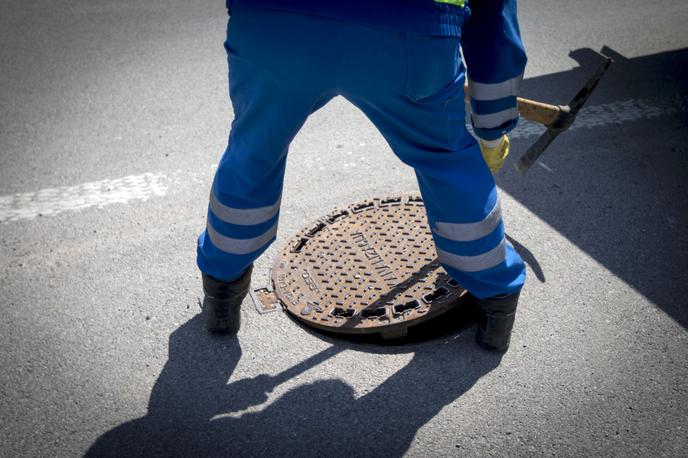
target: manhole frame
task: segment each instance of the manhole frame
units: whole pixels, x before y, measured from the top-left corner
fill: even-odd
[[[468,297],[467,292],[448,276],[437,260],[431,233],[427,223],[422,198],[416,194],[402,194],[393,196],[371,198],[339,208],[305,226],[286,242],[279,251],[270,274],[271,290],[261,289],[262,296],[252,295],[254,303],[259,312],[266,313],[274,309],[274,298],[278,300],[283,309],[302,324],[333,334],[381,334],[384,339],[393,339],[406,336],[409,328],[435,318],[458,306]],[[399,213],[400,209],[412,207],[414,222],[422,218],[423,223],[416,227],[423,232],[426,247],[432,250],[433,262],[426,262],[421,270],[413,272],[393,287],[401,291],[394,297],[399,297],[406,287],[415,287],[434,278],[432,293],[445,289],[444,297],[434,300],[426,293],[414,298],[417,304],[400,314],[394,312],[405,305],[400,301],[388,300],[378,304],[352,304],[337,311],[338,305],[331,299],[325,306],[313,298],[299,297],[287,286],[288,280],[294,282],[291,272],[300,268],[302,259],[305,255],[304,249],[326,231],[341,229],[339,235],[344,233],[341,228],[344,222],[354,225],[354,218],[364,221],[371,218],[363,215],[374,210],[389,217],[390,211]],[[384,307],[386,311],[385,318],[372,317],[360,318],[364,314],[373,314],[375,309]],[[311,287],[315,281],[309,273],[310,278],[303,277],[303,281]],[[338,313],[353,313],[351,318],[338,317]],[[260,302],[265,296],[270,304]],[[347,241],[337,240],[348,248]],[[417,248],[420,242],[416,242],[412,248]],[[320,293],[320,288],[315,284],[314,288]],[[294,270],[294,263],[300,264]],[[306,266],[303,272],[310,272]],[[304,312],[310,306],[313,310]],[[372,239],[379,244],[380,239]],[[362,225],[361,234],[366,227]],[[424,292],[429,288],[424,285]],[[366,241],[371,244],[369,236]],[[337,241],[333,236],[329,239]]]

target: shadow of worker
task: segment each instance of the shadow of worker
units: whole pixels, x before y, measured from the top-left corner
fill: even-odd
[[[86,456],[344,456],[401,456],[407,451],[417,432],[443,408],[464,394],[483,376],[499,364],[502,356],[482,351],[472,341],[472,333],[405,347],[387,347],[339,342],[276,376],[263,375],[226,384],[240,356],[237,338],[226,339],[200,338],[202,325],[196,316],[173,333],[170,339],[170,358],[154,387],[146,416],[121,425],[101,436],[88,452]],[[263,409],[256,412],[228,415],[265,402],[267,394],[281,383],[347,349],[381,354],[413,352],[412,361],[366,395],[357,397],[352,387],[341,379],[325,379],[294,387]],[[360,367],[361,376],[375,371],[374,367]]]
[[[147,416],[124,423],[103,435],[87,451],[86,456],[150,456],[175,454],[176,446],[195,442],[209,419],[215,415],[219,398],[231,403],[234,393],[226,384],[242,355],[237,337],[215,336],[205,332],[204,321],[200,313],[171,333],[169,340],[169,358],[154,386],[149,399]]]

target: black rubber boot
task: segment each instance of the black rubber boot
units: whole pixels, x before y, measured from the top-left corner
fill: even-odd
[[[487,350],[499,352],[506,352],[509,346],[511,333],[513,327],[518,300],[520,292],[512,294],[483,299],[476,299],[477,305],[480,311],[480,315],[476,337],[477,343]]]
[[[206,326],[208,331],[212,332],[231,333],[235,333],[239,330],[241,321],[240,308],[242,302],[248,293],[249,289],[252,270],[253,266],[251,264],[244,273],[237,279],[231,282],[227,282],[219,280],[207,274],[202,275],[203,282],[204,298],[204,304],[203,308],[206,314]]]

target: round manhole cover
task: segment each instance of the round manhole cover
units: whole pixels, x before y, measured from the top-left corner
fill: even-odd
[[[311,326],[335,333],[381,333],[386,339],[405,336],[409,327],[442,314],[458,304],[466,292],[450,278],[439,264],[421,198],[412,194],[388,198],[374,198],[337,210],[303,230],[287,243],[280,253],[272,273],[276,296],[293,316]]]

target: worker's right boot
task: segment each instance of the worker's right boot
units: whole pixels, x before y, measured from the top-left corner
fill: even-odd
[[[480,313],[478,324],[478,330],[476,336],[477,343],[487,350],[498,352],[506,352],[509,346],[511,333],[515,319],[516,310],[520,291],[511,294],[482,299],[475,299]]]
[[[221,281],[207,274],[202,274],[204,295],[205,293],[203,308],[206,314],[206,326],[208,331],[222,333],[237,333],[240,327],[241,317],[241,303],[248,293],[249,289],[252,270],[253,266],[251,264],[240,277],[230,282]]]

